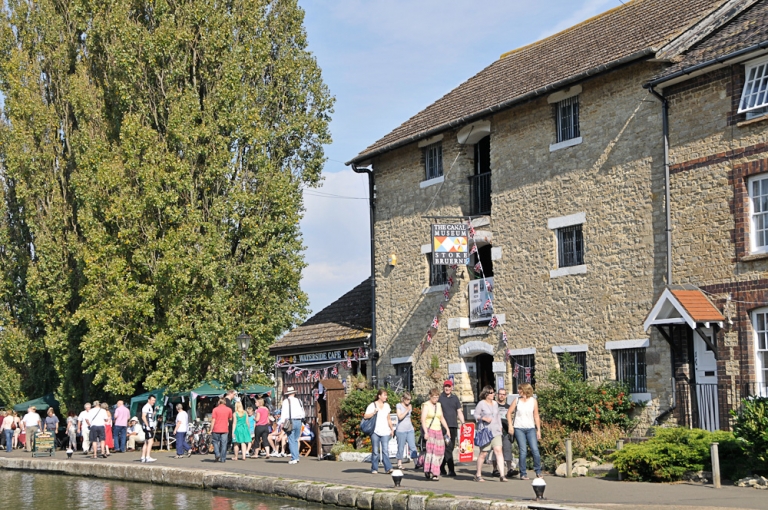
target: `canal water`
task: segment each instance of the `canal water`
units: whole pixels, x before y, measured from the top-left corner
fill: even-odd
[[[320,510],[322,506],[298,501],[225,491],[207,491],[137,483],[73,477],[64,475],[34,474],[24,472],[0,470],[0,508],[18,510],[120,510],[125,509],[160,510]]]

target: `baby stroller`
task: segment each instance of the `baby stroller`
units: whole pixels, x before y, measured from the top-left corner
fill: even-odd
[[[321,445],[321,450],[317,460],[328,460],[331,456],[331,448],[337,441],[337,437],[336,428],[333,422],[333,417],[331,422],[325,422],[321,424],[319,434]]]

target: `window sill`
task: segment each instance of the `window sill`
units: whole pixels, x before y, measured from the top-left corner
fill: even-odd
[[[431,294],[439,292],[444,292],[446,284],[442,284],[444,285],[438,285],[432,286],[425,288],[422,292],[422,294]]]
[[[632,401],[636,403],[646,403],[651,401],[652,397],[650,393],[631,393],[630,396]]]
[[[747,255],[744,256],[739,259],[740,262],[747,262],[759,260],[764,260],[768,259],[768,252],[757,252],[759,253],[754,253]]]
[[[435,178],[423,181],[420,182],[420,187],[421,189],[426,188],[433,185],[439,184],[444,182],[444,175]]]
[[[560,142],[554,144],[550,144],[549,151],[552,152],[565,148],[577,145],[582,143],[582,137],[577,137],[572,139],[571,139]]]
[[[761,116],[757,117],[739,122],[735,125],[740,128],[748,126],[750,125],[768,121],[768,114],[764,114]]]
[[[587,265],[586,264],[582,265],[572,266],[556,269],[557,270],[550,270],[550,278],[557,278],[566,276],[570,275],[585,274],[587,273]]]

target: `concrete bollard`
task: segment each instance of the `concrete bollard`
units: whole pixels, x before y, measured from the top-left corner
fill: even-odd
[[[712,476],[713,480],[713,486],[718,489],[721,488],[720,468],[719,463],[718,442],[713,442],[710,447],[711,449]]]
[[[572,477],[572,441],[570,438],[565,440],[566,456],[566,477]]]
[[[624,443],[623,439],[618,439],[616,445],[616,449],[617,451],[623,449]],[[617,472],[617,477],[618,481],[622,481],[624,479],[623,478],[621,471]]]

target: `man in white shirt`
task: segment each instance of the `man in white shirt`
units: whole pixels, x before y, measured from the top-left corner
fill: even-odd
[[[103,457],[106,458],[106,434],[105,427],[108,416],[106,411],[100,407],[100,403],[95,400],[94,405],[86,419],[89,426],[89,438],[93,448],[93,459],[97,458],[97,451],[101,448]]]
[[[81,412],[78,417],[78,432],[82,437],[82,444],[83,452],[86,456],[88,453],[90,448],[89,429],[87,418],[89,416],[91,408],[91,404],[87,401],[84,406],[84,411]]]
[[[185,454],[188,458],[192,454],[192,450],[186,441],[186,437],[188,429],[189,420],[188,413],[184,410],[183,405],[180,403],[175,406],[178,413],[176,417],[176,422],[174,430],[174,434],[176,439],[176,448],[177,454],[175,458],[182,458]]]
[[[36,408],[33,406],[28,409],[27,413],[23,418],[21,422],[22,430],[26,434],[25,447],[25,451],[32,452],[36,434],[39,429],[41,422],[40,416],[36,413]]]
[[[285,391],[286,398],[282,401],[282,409],[279,424],[284,425],[288,420],[292,425],[292,429],[288,434],[288,441],[292,458],[289,464],[297,464],[299,461],[299,454],[298,441],[301,430],[302,421],[305,417],[305,412],[301,402],[295,396],[296,391],[292,386],[288,386]]]
[[[142,428],[145,434],[145,442],[142,448],[142,453],[141,462],[154,462],[157,460],[151,457],[151,451],[157,423],[157,419],[155,405],[156,399],[154,395],[150,395],[147,402],[143,407],[141,413],[141,422]]]
[[[135,451],[136,443],[143,444],[145,441],[145,436],[144,432],[139,424],[139,421],[137,417],[132,417],[129,422],[126,434],[127,436],[127,451]]]

